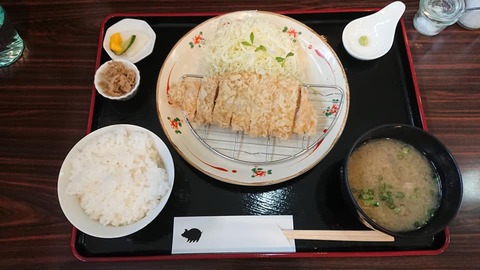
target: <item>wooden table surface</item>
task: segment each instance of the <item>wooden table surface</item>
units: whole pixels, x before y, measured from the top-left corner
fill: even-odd
[[[18,62],[0,71],[0,269],[169,269],[192,268],[218,269],[279,268],[345,268],[364,269],[387,268],[434,269],[448,268],[455,269],[479,268],[480,250],[480,32],[466,30],[454,24],[436,37],[422,36],[414,30],[412,20],[418,6],[418,1],[404,1],[407,7],[404,17],[412,56],[429,131],[443,141],[450,149],[458,161],[464,180],[463,204],[456,218],[450,225],[451,243],[444,253],[434,256],[388,257],[384,258],[238,259],[99,263],[84,263],[74,257],[70,249],[70,238],[72,227],[63,214],[58,203],[56,186],[58,173],[63,159],[74,144],[84,136],[86,129],[100,27],[103,19],[111,13],[138,12],[144,13],[223,12],[251,9],[274,11],[352,8],[380,8],[391,2],[384,0],[347,1],[317,0],[294,1],[288,0],[241,1],[223,0],[140,0],[136,1],[88,0],[49,1],[45,0],[9,0],[0,2],[11,18],[26,44],[25,52]]]

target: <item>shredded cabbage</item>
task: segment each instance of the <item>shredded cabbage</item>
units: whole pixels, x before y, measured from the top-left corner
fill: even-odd
[[[301,67],[302,52],[299,42],[286,33],[282,31],[282,26],[277,26],[262,18],[253,16],[242,20],[233,20],[225,19],[221,20],[213,36],[206,40],[204,57],[202,62],[205,66],[208,75],[212,75],[233,72],[254,72],[260,74],[278,75],[289,74],[300,79],[304,77]]]

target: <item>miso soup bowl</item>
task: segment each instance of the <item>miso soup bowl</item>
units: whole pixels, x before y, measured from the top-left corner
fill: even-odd
[[[455,217],[461,204],[463,193],[463,185],[460,171],[454,157],[444,144],[432,135],[424,130],[408,125],[383,125],[368,131],[356,140],[344,160],[341,169],[342,187],[342,194],[347,204],[362,223],[371,228],[386,233],[395,237],[412,238],[431,236],[443,230]],[[426,225],[417,229],[403,232],[395,232],[382,227],[367,215],[356,201],[351,191],[348,176],[348,166],[351,154],[360,146],[372,140],[386,138],[394,139],[409,144],[425,155],[428,160],[433,164],[440,178],[441,190],[441,196],[438,209],[435,215],[429,221]]]

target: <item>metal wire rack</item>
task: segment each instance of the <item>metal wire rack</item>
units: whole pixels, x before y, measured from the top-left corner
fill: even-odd
[[[185,121],[192,132],[199,141],[210,150],[226,159],[243,163],[259,165],[286,161],[302,155],[320,143],[330,132],[338,119],[338,115],[344,103],[344,89],[336,85],[316,84],[302,84],[308,89],[309,99],[313,106],[317,120],[316,133],[310,136],[293,134],[289,139],[283,139],[272,137],[252,137],[245,133],[224,128],[213,125],[198,124],[188,121],[184,114]],[[183,79],[188,77],[201,79],[204,76],[198,75],[187,74],[181,77]]]

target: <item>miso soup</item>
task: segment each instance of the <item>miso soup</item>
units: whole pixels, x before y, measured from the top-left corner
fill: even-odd
[[[379,225],[394,232],[403,232],[418,229],[427,223],[434,215],[438,208],[441,195],[440,180],[435,169],[423,154],[412,146],[393,139],[376,139],[366,143],[355,150],[350,157],[348,165],[348,179],[351,191],[357,202],[367,215]]]

